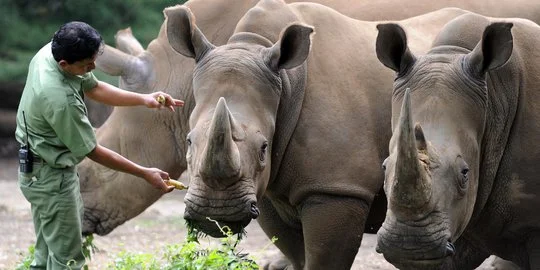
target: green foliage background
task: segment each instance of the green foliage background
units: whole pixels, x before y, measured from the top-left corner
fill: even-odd
[[[184,0],[0,0],[0,82],[11,81],[24,82],[29,62],[35,53],[45,44],[50,41],[55,31],[64,23],[75,20],[89,23],[101,33],[106,43],[114,46],[114,34],[120,29],[131,27],[134,35],[145,48],[150,41],[155,38],[164,19],[162,11],[167,6],[184,3]]]

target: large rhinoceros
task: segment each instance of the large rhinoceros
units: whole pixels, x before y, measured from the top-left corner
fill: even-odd
[[[365,226],[378,228],[377,220],[369,220],[368,215],[372,201],[384,182],[379,166],[390,136],[390,101],[387,93],[391,86],[391,73],[378,63],[375,52],[376,23],[351,19],[325,6],[312,3],[286,3],[279,0],[262,0],[241,19],[227,44],[220,46],[213,45],[199,28],[188,8],[180,6],[166,9],[167,35],[172,48],[196,62],[193,74],[193,90],[195,105],[189,120],[191,130],[187,137],[187,157],[190,188],[185,198],[186,209],[184,217],[195,229],[216,237],[223,236],[214,220],[238,233],[255,217],[268,236],[278,236],[276,244],[289,259],[294,269],[350,269],[360,245]],[[465,11],[451,8],[400,21],[413,28],[417,39],[413,51],[426,51],[434,36],[444,24]]]
[[[104,54],[97,58],[98,68],[112,75],[120,76],[120,86],[128,90],[139,92],[164,91],[187,102],[184,108],[177,111],[176,115],[146,110],[142,108],[119,107],[114,109],[104,125],[97,130],[97,138],[100,143],[139,163],[160,168],[169,172],[172,177],[177,178],[187,167],[185,159],[186,141],[189,114],[194,107],[192,93],[191,78],[194,61],[173,51],[168,43],[166,35],[166,23],[164,22],[157,38],[152,41],[145,50],[132,35],[131,31],[119,31],[116,40],[118,49],[106,46]],[[81,178],[81,190],[85,206],[83,229],[85,233],[107,234],[119,225],[141,213],[162,195],[154,191],[144,182],[131,175],[113,171],[86,159],[79,167]],[[397,0],[372,1],[324,0],[314,0],[310,2],[321,2],[354,18],[370,20],[377,19],[400,19],[431,11],[444,6],[455,6],[495,16],[517,16],[535,19],[540,23],[540,6],[533,1],[525,0],[494,1],[418,0],[413,2]],[[248,9],[254,6],[257,0],[190,0],[186,4],[199,19],[198,26],[206,35],[209,41],[216,45],[224,44],[232,33],[238,21]]]
[[[395,24],[380,25],[376,51],[382,63],[397,73],[392,96],[392,125],[394,133],[390,142],[390,155],[384,163],[386,179],[384,186],[388,199],[388,214],[378,234],[378,249],[386,259],[400,269],[438,269],[442,265],[447,269],[471,269],[480,264],[486,254],[495,254],[515,263],[524,269],[540,269],[540,216],[537,211],[540,204],[540,184],[538,180],[540,157],[535,143],[540,136],[540,81],[540,26],[528,20],[516,19],[499,20],[474,14],[462,15],[448,24],[437,37],[431,50],[426,55],[418,56],[408,50],[409,42],[402,27]]]

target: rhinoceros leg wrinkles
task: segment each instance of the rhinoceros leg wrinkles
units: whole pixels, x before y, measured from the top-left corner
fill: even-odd
[[[274,243],[284,254],[287,257],[291,259],[295,258],[296,265],[284,265],[284,258],[280,257],[274,258],[264,266],[264,270],[271,269],[286,269],[294,266],[294,269],[302,269],[304,261],[304,250],[303,237],[301,229],[294,228],[290,225],[284,222],[283,220],[277,212],[271,201],[264,195],[258,203],[260,214],[257,220],[264,232],[269,238],[276,237],[279,239]]]
[[[314,195],[305,200],[300,209],[300,214],[302,221],[302,227],[306,249],[306,257],[305,268],[310,270],[321,269],[327,269],[340,270],[350,269],[360,246],[364,230],[364,224],[369,211],[369,203],[361,199],[343,196],[321,195]]]

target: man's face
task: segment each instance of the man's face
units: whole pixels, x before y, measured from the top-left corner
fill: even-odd
[[[71,64],[64,60],[61,60],[59,63],[62,69],[68,73],[74,75],[83,75],[95,69],[95,61],[97,57],[97,54],[90,58],[79,61],[77,61]]]

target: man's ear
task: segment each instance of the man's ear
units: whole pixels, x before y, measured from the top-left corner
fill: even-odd
[[[68,65],[69,65],[66,60],[61,60],[58,62],[61,67],[63,68],[67,66]]]

